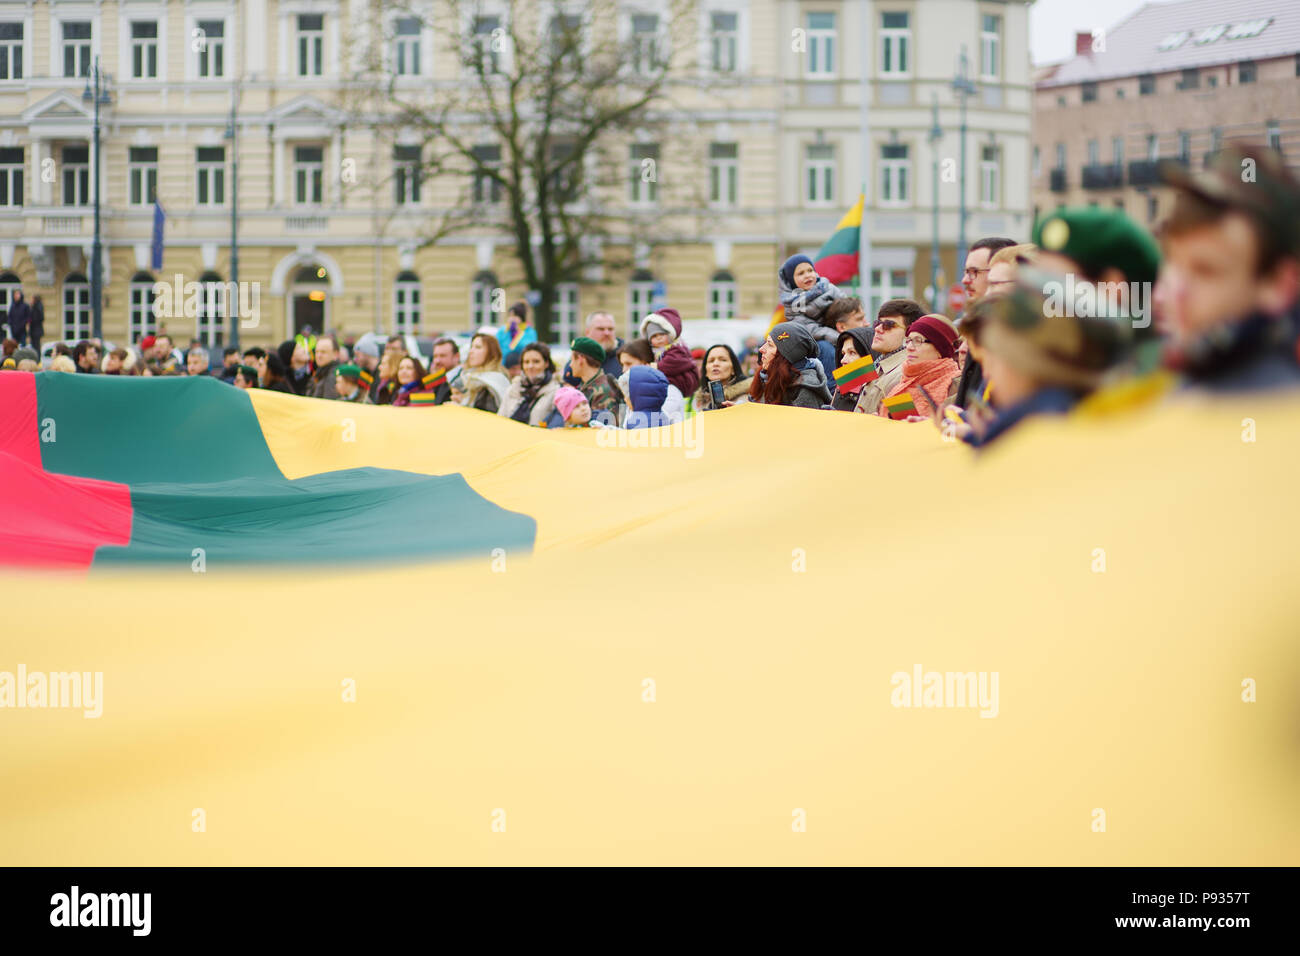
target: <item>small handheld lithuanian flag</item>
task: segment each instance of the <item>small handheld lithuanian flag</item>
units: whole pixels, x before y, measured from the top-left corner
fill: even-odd
[[[900,420],[916,413],[916,407],[909,392],[906,392],[884,399],[883,406],[891,419]]]
[[[364,370],[359,370],[359,381],[364,389],[368,390],[374,382],[374,378],[372,374]]]
[[[436,404],[437,397],[433,391],[414,391],[410,394],[409,401],[410,406],[432,406]]]
[[[427,374],[422,380],[423,386],[430,389],[435,389],[444,383],[446,378],[446,369],[440,368]]]
[[[850,363],[840,366],[834,370],[833,375],[837,386],[842,390],[849,390],[858,388],[879,378],[880,374],[874,363],[872,356],[868,354]]]

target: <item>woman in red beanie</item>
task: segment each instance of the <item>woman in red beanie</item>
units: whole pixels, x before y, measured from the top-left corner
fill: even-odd
[[[955,359],[956,331],[944,316],[930,314],[917,319],[908,327],[905,342],[907,353],[901,380],[885,397],[877,414],[899,420],[936,419],[955,396],[960,370]]]

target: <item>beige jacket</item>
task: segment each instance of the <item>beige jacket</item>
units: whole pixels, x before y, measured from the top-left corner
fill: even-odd
[[[881,374],[879,378],[863,387],[860,392],[859,399],[853,411],[870,414],[876,414],[884,397],[901,381],[904,361],[906,360],[906,349],[902,349],[881,358],[877,364]]]

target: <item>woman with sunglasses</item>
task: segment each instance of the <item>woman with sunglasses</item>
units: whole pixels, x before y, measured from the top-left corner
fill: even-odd
[[[902,368],[906,358],[905,341],[908,326],[925,314],[925,308],[915,301],[904,299],[895,299],[884,302],[879,310],[871,347],[876,356],[875,363],[881,377],[861,388],[854,411],[870,414],[876,414],[884,397],[897,385],[903,374]]]

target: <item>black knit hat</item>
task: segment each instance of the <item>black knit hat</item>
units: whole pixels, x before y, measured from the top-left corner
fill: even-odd
[[[782,356],[793,365],[797,364],[818,354],[816,342],[813,336],[802,324],[794,322],[781,322],[772,328],[769,335]]]

